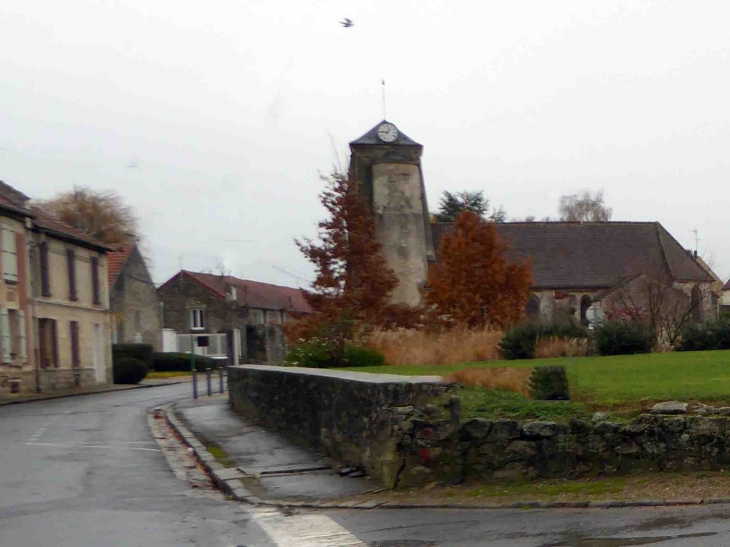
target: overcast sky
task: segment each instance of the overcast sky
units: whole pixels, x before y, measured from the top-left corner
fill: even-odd
[[[382,119],[381,78],[386,80],[388,119],[425,147],[423,165],[430,207],[434,209],[442,190],[480,190],[511,217],[556,215],[560,195],[603,188],[614,220],[659,221],[686,247],[694,247],[694,229],[699,230],[699,250],[724,279],[730,274],[727,191],[730,174],[730,3],[726,1],[626,1],[290,0],[153,0],[3,0],[0,12],[0,178],[33,197],[45,198],[76,185],[117,189],[138,212],[155,281],[163,282],[181,268],[212,271],[222,262],[237,276],[294,286],[313,275],[292,240],[316,232],[315,222],[324,215],[316,197],[322,186],[317,173],[349,159],[347,145]],[[338,24],[345,16],[355,21],[351,29]]]

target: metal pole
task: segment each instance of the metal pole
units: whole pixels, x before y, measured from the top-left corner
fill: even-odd
[[[192,374],[193,394],[193,398],[196,399],[198,398],[197,387],[197,382],[195,362],[194,345],[194,341],[193,343],[194,338],[191,333],[191,370]]]
[[[225,366],[220,366],[219,369],[219,391],[221,394],[224,393],[224,382],[223,378],[224,372],[226,368]]]
[[[212,396],[211,374],[211,370],[210,367],[207,367],[205,371],[206,373],[207,394],[209,397]]]

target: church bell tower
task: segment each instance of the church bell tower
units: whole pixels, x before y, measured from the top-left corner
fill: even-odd
[[[402,133],[393,123],[383,120],[364,135],[350,143],[351,156],[350,173],[357,181],[361,190],[367,198],[375,217],[377,235],[382,246],[382,252],[387,265],[394,270],[399,282],[391,297],[392,302],[418,306],[422,300],[420,290],[426,282],[429,262],[434,260],[430,220],[421,165],[423,146]]]

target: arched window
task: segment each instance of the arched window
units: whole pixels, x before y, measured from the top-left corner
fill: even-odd
[[[582,325],[588,325],[587,312],[590,307],[592,303],[591,296],[585,295],[581,298],[580,305],[580,321]]]
[[[702,309],[701,294],[699,286],[695,285],[692,289],[691,294],[691,315],[693,323],[698,323],[702,321]]]
[[[531,295],[528,300],[526,304],[526,313],[528,320],[533,321],[539,319],[540,311],[540,302],[539,298],[535,295]]]

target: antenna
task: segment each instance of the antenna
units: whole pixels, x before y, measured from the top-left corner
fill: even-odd
[[[383,116],[383,120],[387,119],[386,112],[386,97],[385,82],[383,78],[382,81],[382,98]]]
[[[693,233],[695,238],[695,257],[699,256],[698,255],[698,246],[699,240],[698,235],[698,231],[695,227],[695,229],[689,230],[689,232]]]

